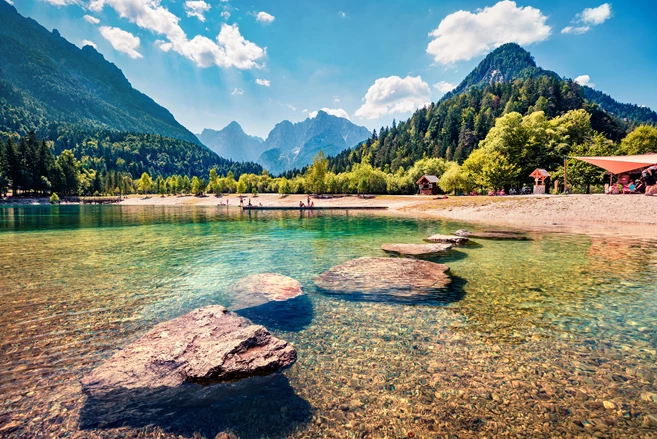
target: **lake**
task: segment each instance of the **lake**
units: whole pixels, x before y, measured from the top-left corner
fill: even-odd
[[[431,234],[486,228],[434,220],[352,213],[244,212],[226,208],[98,206],[0,206],[0,437],[15,437],[262,438],[545,437],[655,437],[657,430],[648,416],[657,413],[657,241],[581,235],[529,233],[528,241],[477,240],[432,261],[449,264],[454,281],[451,287],[429,302],[366,301],[325,295],[314,288],[313,277],[335,265],[360,256],[383,256],[381,243],[418,243]],[[232,303],[225,287],[248,275],[269,272],[284,274],[300,281],[307,295],[273,311],[247,316],[298,348],[298,362],[281,374],[209,387],[194,386],[156,398],[135,394],[131,398],[96,400],[83,394],[78,380],[125,344],[137,339],[156,324],[206,305]]]

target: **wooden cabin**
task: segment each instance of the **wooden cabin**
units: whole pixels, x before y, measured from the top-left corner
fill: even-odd
[[[545,180],[550,177],[549,172],[544,169],[538,168],[529,175],[536,180],[535,181],[533,193],[536,194],[546,194]]]
[[[439,189],[438,184],[439,180],[436,176],[432,175],[424,175],[418,180],[417,184],[419,188],[419,193],[422,195],[434,195],[438,194]]]

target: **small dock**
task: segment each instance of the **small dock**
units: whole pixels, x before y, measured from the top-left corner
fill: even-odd
[[[320,207],[310,207],[306,206],[302,207],[296,206],[243,206],[241,210],[250,211],[329,211],[362,210],[385,210],[389,208],[386,206],[334,206],[328,207],[324,206]]]

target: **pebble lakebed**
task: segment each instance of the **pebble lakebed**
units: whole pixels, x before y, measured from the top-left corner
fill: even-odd
[[[478,241],[431,260],[449,265],[460,289],[446,293],[442,304],[403,304],[386,301],[347,300],[322,294],[314,288],[313,278],[332,266],[358,256],[386,256],[379,248],[384,242],[417,243],[434,233],[448,233],[464,225],[379,217],[265,215],[222,218],[204,209],[120,209],[66,209],[75,222],[33,216],[50,212],[42,209],[0,214],[0,219],[10,230],[0,233],[0,265],[6,271],[0,282],[5,307],[0,313],[0,435],[8,437],[140,438],[217,437],[350,437],[359,438],[604,437],[651,438],[657,436],[657,361],[656,249],[655,242],[568,235],[531,235],[531,242]],[[306,293],[304,305],[288,310],[300,325],[266,325],[274,335],[295,345],[298,362],[273,381],[256,382],[253,388],[225,389],[233,397],[227,402],[208,389],[208,403],[185,408],[165,407],[150,417],[140,405],[106,419],[92,408],[78,381],[119,347],[138,338],[155,324],[201,306],[216,303],[230,305],[225,288],[243,276],[260,272],[279,272],[300,280]]]

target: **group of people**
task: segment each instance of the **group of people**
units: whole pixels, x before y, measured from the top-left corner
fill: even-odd
[[[313,208],[314,206],[314,202],[310,200],[310,195],[308,195],[307,198],[307,204],[304,204],[303,201],[299,201],[299,207],[302,208],[306,207]]]
[[[618,182],[610,186],[606,184],[606,188],[605,192],[608,194],[639,194],[644,193],[649,196],[653,196],[657,195],[657,165],[654,165],[644,170],[640,178],[635,180],[630,180],[626,182]]]

